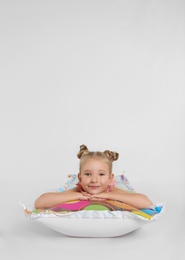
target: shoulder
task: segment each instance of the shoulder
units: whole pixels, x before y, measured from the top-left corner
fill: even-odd
[[[74,187],[74,188],[67,190],[63,191],[66,193],[73,192],[80,192],[80,189],[78,187]]]
[[[124,190],[114,186],[113,188],[112,186],[112,191],[118,193],[128,193],[128,192]]]

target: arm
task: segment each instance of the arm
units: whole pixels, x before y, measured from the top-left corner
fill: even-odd
[[[40,209],[45,208],[49,208],[66,202],[74,200],[88,200],[89,198],[89,196],[81,193],[78,188],[74,188],[74,189],[63,191],[65,192],[50,192],[42,194],[39,198],[37,198],[34,204],[35,208]]]
[[[145,195],[140,193],[130,193],[115,187],[114,188],[112,192],[104,192],[99,194],[91,195],[91,199],[101,198],[104,199],[115,200],[130,205],[139,209],[151,207],[149,206],[153,205],[152,201]]]

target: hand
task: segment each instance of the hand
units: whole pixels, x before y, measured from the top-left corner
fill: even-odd
[[[81,191],[81,194],[79,200],[87,200],[96,201],[94,200],[98,201],[96,200],[101,201],[103,201],[107,198],[104,198],[100,195],[103,193],[99,194],[95,194],[93,195],[88,193],[84,191]],[[106,192],[105,195],[103,196],[106,196]]]
[[[95,194],[91,195],[90,200],[104,200],[108,199],[108,193],[107,192],[103,192],[99,194]]]
[[[91,196],[92,195],[86,192],[82,191],[79,193],[79,200],[90,200]]]

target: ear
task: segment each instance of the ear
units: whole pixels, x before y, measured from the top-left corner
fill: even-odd
[[[112,172],[110,175],[110,179],[113,180],[114,178],[114,174]]]
[[[81,183],[81,175],[82,174],[78,173],[78,179]]]

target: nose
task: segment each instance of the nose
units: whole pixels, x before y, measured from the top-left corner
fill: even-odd
[[[91,183],[97,183],[98,179],[97,181],[97,176],[92,176],[91,181]]]

